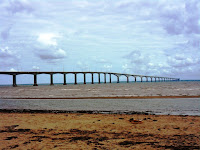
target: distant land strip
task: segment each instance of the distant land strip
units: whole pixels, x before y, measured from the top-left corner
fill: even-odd
[[[193,95],[191,96],[183,95],[181,96],[118,96],[108,97],[110,96],[104,97],[1,97],[0,99],[160,99],[165,98],[163,99],[172,98],[200,98],[200,95]]]

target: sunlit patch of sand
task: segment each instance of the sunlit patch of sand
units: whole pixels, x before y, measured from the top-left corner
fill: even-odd
[[[41,113],[0,113],[0,142],[1,140],[0,149],[77,149],[130,149],[199,149],[200,137],[199,139],[200,127],[200,117],[196,116],[165,116],[143,115],[131,115],[109,114],[69,114],[65,113],[61,114],[47,113],[39,114]]]

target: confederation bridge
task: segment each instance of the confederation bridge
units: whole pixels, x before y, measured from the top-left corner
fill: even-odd
[[[138,81],[137,80],[137,76],[138,77],[142,79],[139,81],[143,82],[143,78],[146,78],[146,82],[153,82],[153,78],[154,80],[154,82],[169,81],[178,81],[181,79],[177,78],[164,77],[154,76],[139,75],[131,74],[117,73],[109,72],[0,72],[0,74],[8,75],[12,75],[13,77],[13,87],[16,87],[17,85],[17,81],[16,76],[19,75],[29,74],[34,76],[34,82],[33,86],[38,86],[37,81],[37,75],[44,74],[50,75],[50,85],[54,85],[53,80],[53,75],[56,74],[63,74],[63,85],[67,85],[66,80],[67,73],[68,74],[73,74],[74,76],[74,84],[77,84],[77,74],[83,74],[83,78],[84,82],[82,83],[86,84],[86,74],[91,74],[91,84],[94,84],[94,74],[98,74],[98,82],[100,85],[101,81],[101,74],[104,74],[104,83],[106,83],[106,75],[109,75],[109,83],[112,83],[112,75],[116,76],[117,78],[117,83],[121,82],[120,81],[120,76],[125,76],[127,79],[127,83],[129,83],[129,77],[134,77],[134,82]]]

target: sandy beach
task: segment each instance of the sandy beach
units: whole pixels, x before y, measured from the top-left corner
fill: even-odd
[[[37,113],[0,113],[0,149],[83,149],[81,150],[88,149],[129,149],[200,149],[200,142],[199,136],[200,130],[200,117],[196,116],[167,116],[141,115],[99,114],[71,114]]]
[[[100,149],[167,149],[200,149],[200,116],[149,115],[147,114],[102,114],[74,113],[39,112],[24,112],[19,110],[15,112],[11,111],[0,110],[0,149],[76,149],[87,149],[91,150]],[[200,82],[161,82],[157,83],[139,83],[119,84],[69,85],[65,86],[61,85],[47,86],[42,85],[37,87],[31,86],[8,87],[2,86],[0,88],[0,98],[5,100],[8,99],[47,99],[74,99],[78,98],[82,99],[87,98],[140,98],[156,98],[160,97],[165,98],[196,97],[200,97]]]

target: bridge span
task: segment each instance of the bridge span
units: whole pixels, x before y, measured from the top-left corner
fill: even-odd
[[[181,79],[177,78],[166,77],[152,76],[141,75],[129,74],[120,73],[108,72],[35,72],[31,71],[29,72],[0,72],[0,74],[7,75],[12,75],[13,77],[13,87],[16,87],[17,85],[17,80],[16,76],[19,75],[26,74],[30,74],[34,76],[34,82],[33,86],[38,86],[37,81],[37,75],[42,74],[46,74],[50,75],[50,85],[54,85],[53,80],[53,75],[56,74],[63,74],[63,85],[67,85],[66,80],[66,75],[69,74],[74,74],[74,84],[77,84],[77,74],[83,74],[84,84],[86,84],[86,74],[91,74],[91,84],[94,84],[94,74],[98,74],[98,82],[100,85],[101,81],[100,76],[102,74],[104,74],[104,83],[106,83],[106,75],[109,75],[109,83],[112,83],[112,75],[116,76],[117,78],[117,83],[121,82],[120,81],[120,76],[125,76],[127,79],[127,83],[129,83],[129,77],[134,77],[134,82],[138,81],[137,80],[137,76],[138,77],[142,79],[139,81],[143,82],[143,78],[146,78],[146,82],[153,82],[153,78],[155,82],[166,81],[178,81]]]

